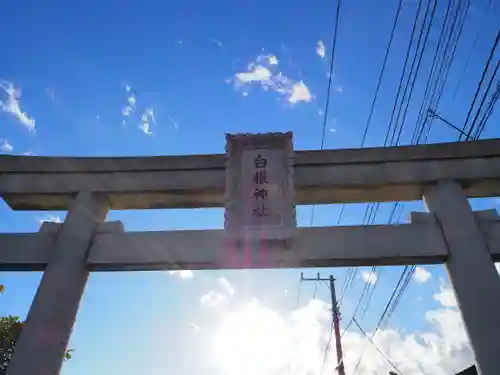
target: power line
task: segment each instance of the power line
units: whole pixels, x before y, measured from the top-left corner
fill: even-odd
[[[334,62],[336,46],[339,19],[341,4],[341,0],[337,0],[337,6],[336,11],[334,31],[332,45],[328,84],[325,103],[324,112],[322,132],[320,150],[324,150],[324,144],[325,140],[327,123],[331,90],[332,82],[333,78]],[[311,211],[310,226],[314,225],[313,224],[315,211],[315,205],[313,205]]]
[[[447,83],[448,76],[452,66],[456,51],[463,29],[470,5],[470,0],[466,0],[465,4],[462,17],[459,23],[458,30],[454,33],[457,35],[453,38],[454,30],[458,17],[459,19],[461,8],[460,10],[461,1],[457,11],[451,27],[450,36],[449,34],[447,45],[448,47],[450,44],[452,39],[454,39],[453,45],[453,49],[451,51],[451,57],[449,52],[444,56],[448,58],[448,61],[443,60],[442,64],[441,69],[444,72],[441,79],[438,83],[440,87],[434,98],[435,103],[434,108],[437,110],[439,107],[440,101]],[[426,133],[424,138],[424,142],[426,141],[432,127],[433,119],[428,119],[429,126]]]
[[[500,60],[498,60],[492,76],[484,93],[480,104],[472,123],[468,133],[467,134],[467,138],[469,138],[472,132],[476,125],[477,120],[481,112],[481,110],[483,106],[491,88],[493,82],[498,70],[500,64]]]
[[[366,338],[375,348],[378,352],[400,375],[403,375],[402,371],[398,369],[394,363],[381,351],[373,341],[366,333],[357,321],[358,320],[354,319],[354,322]],[[357,366],[353,371],[352,375],[354,375],[357,369]]]
[[[439,120],[455,130],[466,137],[466,140],[470,140],[470,137],[464,132],[459,128],[448,121],[441,116],[437,114],[434,110],[430,109],[428,109],[428,116]]]
[[[384,146],[388,146],[389,135],[393,126],[393,122],[396,109],[398,106],[401,90],[403,86],[404,77],[405,77],[409,59],[411,54],[413,43],[422,5],[422,0],[419,0],[418,8],[415,14],[415,18],[413,22],[412,32],[411,33],[410,38],[406,52],[403,68],[399,82],[398,88],[396,94],[396,96],[390,118],[389,123],[384,142]],[[406,84],[405,89],[401,103],[400,109],[406,95],[408,84]],[[422,23],[422,27],[420,31],[419,41],[420,43],[420,38],[424,29],[424,23]],[[411,74],[411,70],[408,76],[408,81]],[[400,110],[398,116],[399,119]],[[428,1],[428,6],[430,3]],[[413,58],[413,62],[415,61]],[[413,64],[412,65],[413,70]]]
[[[377,84],[374,96],[371,105],[367,122],[362,138],[361,147],[363,147],[365,142],[368,131],[376,102],[385,70],[389,54],[392,44],[395,33],[395,31],[399,18],[400,13],[402,6],[402,0],[399,0],[398,6],[392,28],[387,48],[386,49],[385,54]]]
[[[375,106],[378,96],[385,71],[387,63],[388,58],[391,48],[395,34],[395,32],[399,18],[402,7],[403,0],[399,0],[398,5],[392,27],[387,47],[386,48],[385,53],[380,72],[377,82],[376,88],[372,102],[370,108],[360,147],[364,147],[364,146],[374,111]],[[350,267],[346,275],[341,291],[340,303],[342,303],[345,293],[349,284],[354,273],[354,269]],[[346,204],[342,204],[342,211],[343,213]]]
[[[457,82],[457,83],[453,97],[454,101],[458,92],[468,67],[471,59],[474,54],[480,34],[481,31],[481,27],[476,33],[473,43],[465,63],[463,70],[461,72],[460,77]],[[484,10],[482,18],[485,22],[488,15],[493,2],[492,0],[489,0],[487,6]],[[494,12],[494,9],[491,10]]]
[[[297,295],[296,304],[296,308],[298,307],[300,300],[301,293],[302,281],[302,277],[299,282],[298,290]]]
[[[488,104],[487,108],[484,113],[482,119],[481,119],[477,130],[473,138],[473,139],[477,140],[480,136],[484,129],[490,117],[492,116],[496,103],[500,97],[500,79],[497,84],[497,88],[490,101]]]
[[[427,82],[421,106],[419,112],[414,132],[412,138],[412,143],[417,143],[420,138],[422,132],[425,125],[425,122],[420,126],[422,119],[424,119],[424,109],[431,98],[433,94],[429,96],[431,92],[434,92],[437,85],[437,80],[433,79],[435,75],[438,61],[441,58],[440,53],[444,39],[445,31],[451,9],[451,2],[448,2],[448,4],[445,15],[439,38],[431,67],[431,70]],[[422,131],[418,130],[422,127]],[[431,89],[432,85],[435,87]]]
[[[396,127],[394,129],[393,137],[391,140],[391,144],[396,145],[400,144],[400,140],[407,115],[408,110],[414,90],[415,85],[419,72],[422,61],[430,32],[431,27],[433,22],[437,6],[437,0],[435,0],[434,5],[432,9],[430,19],[424,39],[422,48],[420,52],[414,74],[413,79],[410,83],[411,76],[416,59],[422,33],[420,34],[419,39],[417,44],[417,48],[408,79],[408,83],[410,84],[410,88],[407,101],[404,109],[398,134],[396,138],[394,138]],[[426,14],[423,23],[425,24],[427,13]],[[428,5],[431,3],[429,1]],[[428,7],[427,11],[430,9]],[[407,87],[406,85],[405,91]],[[401,106],[399,110],[401,110]],[[398,117],[399,119],[399,112]]]
[[[333,318],[330,325],[330,327],[329,332],[327,345],[326,345],[323,357],[323,360],[321,368],[319,375],[322,375],[326,364],[327,360],[331,347],[331,341],[333,330],[334,323]]]
[[[469,108],[466,119],[462,128],[462,131],[466,132],[465,131],[468,122],[474,106],[476,102],[478,95],[487,73],[490,64],[492,60],[497,46],[500,38],[500,31],[498,31],[496,38],[491,50],[484,68],[477,88],[472,101]],[[470,135],[470,132],[466,133]],[[461,137],[459,137],[459,140],[461,140]]]

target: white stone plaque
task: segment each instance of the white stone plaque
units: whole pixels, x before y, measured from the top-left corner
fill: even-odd
[[[226,135],[228,157],[226,169],[226,207],[225,226],[226,232],[232,239],[244,241],[253,240],[286,240],[291,237],[296,226],[294,198],[293,163],[293,154],[292,133],[273,133],[269,134],[258,134]]]

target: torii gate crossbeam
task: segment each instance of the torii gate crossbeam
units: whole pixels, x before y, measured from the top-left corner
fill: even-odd
[[[243,249],[226,245],[222,231],[124,232],[121,224],[104,222],[108,209],[189,207],[218,207],[223,205],[225,173],[225,157],[220,155],[137,158],[57,158],[0,156],[0,194],[14,210],[46,210],[69,209],[64,224],[44,224],[38,233],[0,235],[0,270],[45,270],[7,375],[58,375],[89,271],[246,268],[314,267],[445,263],[461,310],[480,373],[484,375],[500,375],[500,280],[492,261],[500,260],[500,220],[495,211],[472,212],[466,197],[500,196],[500,140],[369,149],[295,152],[295,187],[298,204],[415,200],[423,198],[431,213],[412,213],[410,224],[394,226],[365,226],[298,229],[292,242],[285,250],[280,243],[266,242],[254,248],[249,262],[241,262]]]

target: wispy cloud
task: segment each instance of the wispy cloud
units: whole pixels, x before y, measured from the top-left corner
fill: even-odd
[[[132,96],[129,96],[127,100],[130,106],[135,107],[136,101],[136,99],[134,95],[130,95]]]
[[[190,270],[171,270],[173,271],[168,271],[168,274],[173,276],[177,275],[178,276],[182,279],[190,279],[194,277],[194,273]]]
[[[293,105],[301,101],[307,102],[311,101],[313,97],[309,89],[302,80],[296,81],[284,75],[282,72],[276,71],[276,67],[278,63],[277,57],[273,55],[260,55],[255,62],[248,64],[247,71],[235,73],[233,80],[228,82],[234,82],[235,88],[244,88],[242,96],[247,96],[248,92],[247,87],[254,84],[258,84],[263,89],[267,91],[274,91],[284,96],[289,103]]]
[[[131,94],[127,99],[127,103],[122,109],[122,115],[126,117],[129,117],[135,109],[136,107],[136,98],[134,94]]]
[[[323,59],[325,55],[325,47],[324,43],[320,40],[317,42],[316,49],[316,53]]]
[[[34,132],[35,130],[35,120],[27,115],[27,113],[22,111],[20,105],[21,90],[16,89],[12,83],[4,80],[0,80],[0,87],[4,90],[7,95],[7,100],[4,102],[0,100],[0,109],[4,112],[12,115],[18,119],[28,130]]]
[[[227,305],[230,299],[235,293],[235,288],[227,279],[223,277],[216,278],[216,288],[205,293],[200,299],[200,304],[206,307],[216,308],[221,307]]]
[[[55,89],[50,87],[47,87],[45,90],[45,92],[47,95],[51,100],[51,101],[55,101]]]
[[[0,139],[0,150],[7,153],[11,153],[13,150],[13,146],[10,144],[9,144],[8,140],[4,139]]]
[[[259,55],[256,60],[257,63],[264,63],[275,66],[279,64],[279,60],[278,59],[275,55],[269,54],[265,55]]]
[[[201,331],[201,329],[198,325],[194,323],[190,323],[188,326],[190,330],[194,333],[197,333]]]
[[[272,76],[271,72],[265,67],[261,65],[251,66],[251,67],[249,72],[243,72],[234,74],[236,79],[239,83],[244,83],[259,82],[263,83],[267,82],[271,80]]]
[[[169,115],[168,114],[166,115],[169,121],[173,124],[175,130],[176,128],[176,131],[179,127],[179,123],[173,118]]]
[[[127,84],[124,84],[124,88],[126,92],[130,92],[131,90],[131,86]]]
[[[337,85],[332,89],[336,92],[341,93],[345,92],[344,91],[344,90],[343,86]]]
[[[217,45],[218,47],[222,48],[224,47],[222,42],[214,38],[207,38],[208,41],[212,43]]]
[[[151,123],[154,124],[156,123],[155,118],[154,110],[151,108],[147,108],[149,109],[146,109],[141,117],[141,119],[139,125],[139,129],[148,135],[154,134],[150,131]]]
[[[27,156],[36,156],[36,154],[30,151],[28,151],[23,153],[20,155]]]

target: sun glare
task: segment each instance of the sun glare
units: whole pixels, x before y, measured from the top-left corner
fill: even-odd
[[[285,320],[275,312],[256,303],[252,303],[228,314],[220,326],[215,339],[215,357],[218,364],[229,374],[270,374],[285,366],[291,350],[289,334]]]

